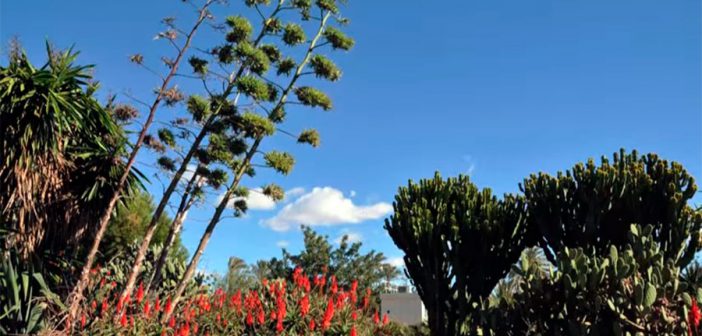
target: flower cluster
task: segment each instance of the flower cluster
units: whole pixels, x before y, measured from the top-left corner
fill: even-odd
[[[134,296],[119,301],[118,283],[110,281],[110,274],[96,271],[90,298],[82,313],[80,323],[72,327],[78,334],[114,334],[137,335],[141,334],[186,336],[199,335],[391,335],[387,314],[381,318],[379,312],[370,306],[372,291],[367,289],[359,297],[357,280],[347,286],[340,286],[334,275],[306,276],[301,268],[295,268],[289,283],[286,279],[264,280],[254,288],[237,290],[231,294],[219,289],[212,291],[204,287],[182,300],[178,305],[174,307],[169,296],[151,297],[145,292],[144,286],[140,284]],[[173,312],[167,321],[162,321],[164,315]]]

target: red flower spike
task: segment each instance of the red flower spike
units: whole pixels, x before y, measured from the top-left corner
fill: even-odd
[[[104,298],[101,305],[101,311],[100,315],[103,316],[107,312],[108,308],[107,298]]]
[[[169,328],[174,328],[175,326],[175,321],[174,317],[171,317],[168,324]]]
[[[334,313],[334,302],[332,298],[329,298],[329,299],[326,310],[324,314],[323,320],[322,323],[322,330],[327,330],[331,325],[331,321],[333,317]]]
[[[350,336],[357,336],[357,333],[355,325],[353,326],[352,327],[350,332]]]
[[[389,317],[387,313],[385,313],[383,317],[383,321],[382,322],[383,326],[387,325],[389,321]]]
[[[378,311],[375,311],[373,318],[374,325],[375,323],[376,325],[380,323],[380,319]]]
[[[695,298],[693,298],[691,307],[690,311],[688,315],[689,324],[697,329],[698,328],[700,324],[700,320],[702,317],[702,315],[698,306],[697,302]]]
[[[314,319],[312,319],[309,324],[309,329],[310,331],[314,331],[316,326],[315,323]]]
[[[150,306],[148,301],[147,301],[144,306],[143,310],[144,314],[147,319],[150,317]]]
[[[305,318],[304,317],[309,313],[310,306],[309,297],[310,296],[306,295],[300,300],[300,304],[299,302],[300,307],[301,317]]]
[[[155,302],[154,308],[154,312],[157,313],[159,313],[161,309],[160,300],[158,297]]]
[[[120,320],[120,324],[122,327],[126,327],[127,325],[127,321],[126,314],[124,313],[122,313]]]
[[[172,304],[171,299],[172,298],[168,297],[166,303],[164,312],[166,313],[164,314],[168,314],[170,313],[172,309]]]
[[[357,313],[355,309],[352,313],[351,317],[353,321],[356,321],[357,319]]]
[[[136,297],[136,301],[137,303],[141,303],[143,299],[144,295],[144,291],[143,284],[140,282],[137,292]]]
[[[81,322],[81,329],[84,329],[86,324],[86,315],[84,314],[82,314],[80,322]]]

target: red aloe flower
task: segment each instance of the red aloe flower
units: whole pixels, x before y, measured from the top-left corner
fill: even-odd
[[[101,311],[100,315],[103,316],[107,312],[108,308],[107,298],[104,298],[101,305]]]
[[[330,289],[332,294],[336,294],[338,290],[338,286],[336,277],[337,276],[333,275],[331,277],[331,289]]]
[[[84,314],[82,314],[80,322],[81,324],[81,329],[85,329],[84,328],[86,324],[86,315]]]
[[[257,322],[262,325],[263,324],[265,323],[265,313],[262,307],[259,307],[258,311],[257,312]]]
[[[350,332],[350,336],[357,336],[357,333],[355,325],[353,326],[352,327]]]
[[[252,311],[247,311],[246,319],[246,323],[248,326],[252,326],[253,324],[253,316],[251,312]]]
[[[300,306],[301,317],[305,317],[309,312],[310,306],[309,297],[308,295],[304,295],[299,304]]]
[[[137,291],[136,298],[137,303],[141,303],[141,302],[143,299],[144,295],[144,291],[143,284],[140,282],[139,286]]]
[[[94,300],[92,300],[91,305],[91,307],[93,311],[96,310],[97,306],[97,302]]]
[[[332,298],[329,298],[329,299],[326,310],[324,314],[323,320],[322,323],[322,330],[326,330],[330,327],[332,318],[333,318],[334,312],[334,302]]]
[[[351,317],[353,321],[356,321],[357,319],[357,313],[355,309],[352,313]]]
[[[146,302],[143,309],[144,314],[147,319],[150,317],[150,306],[148,301],[146,301]]]
[[[312,319],[311,321],[310,319],[309,327],[309,331],[314,331],[316,326],[314,319]]]
[[[169,328],[174,328],[175,326],[175,321],[174,317],[171,317],[168,324]]]
[[[170,313],[172,309],[172,304],[171,299],[172,298],[168,297],[166,303],[164,312],[165,314],[169,314]]]
[[[366,294],[363,299],[363,309],[366,310],[367,310],[369,306],[370,300],[371,291],[370,288],[367,288],[366,290]]]
[[[387,313],[385,313],[383,317],[383,321],[382,322],[383,326],[387,325],[389,321],[389,317]]]
[[[157,296],[154,307],[154,312],[156,313],[160,312],[161,309],[160,300]]]
[[[702,315],[698,306],[697,302],[695,298],[692,299],[692,304],[691,309],[688,315],[688,319],[691,326],[695,326],[694,327],[696,330],[699,326]]]
[[[374,324],[376,324],[376,325],[380,323],[380,319],[378,311],[376,310],[374,314],[373,319]]]
[[[126,327],[127,325],[127,321],[126,314],[123,312],[120,319],[120,324],[122,327]]]

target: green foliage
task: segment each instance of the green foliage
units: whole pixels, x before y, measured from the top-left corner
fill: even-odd
[[[269,55],[265,51],[255,47],[247,42],[242,42],[235,47],[235,54],[241,61],[241,65],[249,69],[254,73],[260,75],[266,72],[270,66],[270,62]]]
[[[560,172],[554,177],[542,173],[530,176],[521,187],[528,201],[530,221],[540,237],[539,245],[557,251],[565,247],[581,247],[588,250],[593,246],[600,254],[607,251],[610,245],[621,246],[627,243],[627,236],[630,224],[653,225],[655,229],[654,237],[660,244],[665,257],[675,260],[678,265],[684,266],[689,263],[700,246],[700,230],[702,226],[702,215],[687,205],[687,201],[693,197],[696,190],[694,180],[680,164],[663,160],[654,154],[639,156],[635,151],[629,154],[622,150],[610,161],[603,156],[599,167],[591,159],[585,164],[580,163],[564,173]]]
[[[485,314],[490,325],[491,334],[498,335],[517,333],[527,330],[536,334],[601,335],[634,335],[639,333],[655,335],[681,335],[687,333],[685,299],[679,279],[679,270],[673,259],[666,258],[658,243],[652,226],[643,227],[631,225],[628,244],[623,247],[610,246],[609,252],[603,255],[586,251],[581,248],[571,249],[565,247],[558,253],[556,271],[552,277],[531,277],[522,284],[522,291],[517,294],[513,304],[503,304],[490,310]]]
[[[230,257],[228,263],[227,271],[223,278],[218,281],[217,287],[221,288],[230,295],[234,295],[237,291],[251,289],[257,285],[256,280],[249,267],[244,260],[236,257]]]
[[[193,56],[189,58],[189,64],[190,64],[192,68],[194,73],[201,75],[206,75],[208,71],[208,63],[206,60]]]
[[[279,49],[275,45],[271,44],[264,44],[259,47],[260,50],[264,53],[265,53],[270,62],[274,63],[280,61],[282,57],[282,55]]]
[[[292,58],[287,57],[279,61],[277,71],[277,75],[285,74],[286,75],[290,75],[291,71],[297,66],[295,62]]]
[[[191,95],[188,99],[186,104],[188,112],[193,115],[193,119],[198,122],[201,122],[210,115],[210,104],[207,99],[201,96],[197,95]]]
[[[275,201],[281,201],[285,198],[285,193],[283,189],[279,186],[275,184],[267,184],[262,190],[263,194],[268,197]]]
[[[270,87],[266,83],[259,79],[253,76],[242,76],[237,82],[237,89],[242,93],[256,100],[263,101],[267,101],[270,97]]]
[[[347,36],[342,32],[338,29],[334,27],[327,27],[324,33],[324,36],[333,49],[339,49],[349,51],[355,44],[354,40]]]
[[[162,128],[158,130],[157,134],[161,142],[172,148],[176,146],[175,136],[173,134],[169,129],[165,128]]]
[[[100,216],[124,171],[123,157],[126,152],[126,138],[120,125],[112,118],[123,113],[129,120],[135,112],[120,108],[106,109],[93,97],[98,85],[91,83],[91,68],[73,64],[78,54],[71,51],[61,52],[47,48],[47,63],[37,69],[21,51],[11,58],[8,65],[0,68],[0,124],[3,130],[0,134],[0,198],[0,227],[11,231],[14,243],[24,258],[36,253],[41,255],[46,251],[68,255],[75,253],[92,237],[94,220]],[[128,176],[126,190],[142,187],[138,171],[132,170]]]
[[[231,43],[240,43],[248,39],[253,31],[253,27],[249,21],[249,20],[244,17],[240,16],[230,16],[226,18],[226,23],[231,29],[226,36],[226,40]]]
[[[305,105],[313,107],[322,107],[323,110],[329,110],[332,108],[332,104],[331,100],[327,95],[320,91],[314,88],[310,87],[300,87],[295,89],[295,93],[299,101]]]
[[[105,258],[121,253],[131,248],[132,244],[136,242],[140,242],[152,217],[155,208],[151,197],[148,193],[140,192],[130,196],[125,200],[123,204],[118,205],[115,215],[112,218],[105,235],[105,239],[100,249]],[[151,242],[151,246],[160,245],[164,243],[168,234],[168,229],[172,220],[164,215],[158,219],[158,225]],[[178,236],[175,241],[173,250],[178,259],[183,260],[187,257],[187,252],[180,240],[180,236]]]
[[[316,0],[315,2],[318,7],[324,10],[326,10],[335,14],[338,14],[339,12],[338,8],[336,4],[336,0]]]
[[[15,335],[36,334],[43,330],[46,324],[47,310],[49,303],[60,303],[55,294],[51,293],[41,273],[33,270],[32,266],[20,261],[15,255],[14,251],[4,251],[0,256],[0,333],[4,335]]]
[[[234,47],[230,45],[225,45],[223,46],[215,49],[218,59],[219,62],[225,64],[231,64],[235,59],[234,51]]]
[[[348,237],[344,236],[337,247],[333,247],[327,236],[322,236],[309,227],[302,227],[304,238],[304,249],[297,254],[292,254],[284,249],[282,259],[274,258],[267,261],[259,261],[252,270],[260,281],[264,278],[272,279],[289,278],[295,267],[300,267],[306,270],[310,274],[314,275],[325,274],[335,274],[339,286],[349,286],[354,280],[358,281],[359,288],[369,288],[378,289],[383,286],[383,281],[387,279],[387,274],[384,266],[385,256],[381,253],[372,250],[365,254],[361,253],[362,242],[349,243]]]
[[[400,188],[393,204],[395,214],[385,221],[385,226],[394,242],[405,254],[404,259],[407,270],[429,314],[429,326],[436,335],[457,335],[463,321],[471,318],[480,302],[488,297],[497,283],[506,275],[527,245],[527,228],[525,220],[525,201],[520,197],[507,195],[500,201],[487,189],[480,190],[465,176],[443,180],[437,173],[433,179],[422,180],[417,184],[410,181],[407,187]]]
[[[213,188],[217,189],[227,182],[228,180],[228,175],[226,171],[221,169],[214,169],[210,171],[205,175],[207,177],[207,181]]]
[[[297,143],[305,143],[310,145],[315,148],[319,146],[320,144],[320,139],[318,131],[317,131],[313,129],[309,129],[302,131],[298,137]]]
[[[307,38],[306,37],[304,30],[300,25],[293,23],[289,23],[284,26],[283,30],[284,30],[282,39],[285,44],[292,46],[294,46],[305,42]]]
[[[320,55],[315,55],[311,58],[310,63],[316,76],[332,81],[338,80],[341,76],[341,72],[335,64],[330,60],[324,56]]]
[[[173,159],[166,156],[162,156],[157,159],[157,163],[160,168],[166,171],[170,172],[174,172],[176,169],[176,164],[174,160]]]
[[[284,175],[288,175],[292,171],[295,161],[291,154],[284,152],[275,151],[271,151],[264,154],[264,159],[267,165],[268,166],[274,169],[278,172]]]
[[[267,118],[256,113],[246,111],[242,116],[241,120],[243,129],[249,136],[253,137],[266,136],[270,136],[274,134],[276,129],[274,124]]]

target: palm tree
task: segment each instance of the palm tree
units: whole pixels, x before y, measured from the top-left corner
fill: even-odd
[[[77,252],[80,246],[94,234],[94,219],[99,217],[125,168],[120,159],[125,152],[126,138],[121,127],[113,118],[114,107],[102,107],[93,95],[98,86],[91,82],[90,67],[73,65],[78,54],[71,51],[57,53],[47,45],[48,62],[39,68],[32,65],[22,51],[12,53],[8,65],[0,68],[0,155],[3,159],[0,163],[0,227],[11,232],[6,243],[17,248],[23,259],[46,252],[60,253]],[[127,183],[127,191],[140,185],[137,175],[130,171]]]
[[[401,274],[398,268],[390,264],[386,263],[385,263],[381,265],[381,269],[385,282],[385,290],[386,292],[390,291],[391,282],[395,279],[401,275]]]
[[[222,287],[230,294],[235,293],[238,289],[244,290],[253,287],[255,281],[250,268],[243,259],[236,257],[230,257],[228,264],[228,269],[223,281]]]
[[[687,291],[690,293],[697,293],[698,289],[702,287],[702,266],[699,262],[695,261],[688,266],[688,267],[684,269],[680,277],[681,282],[686,285]]]

